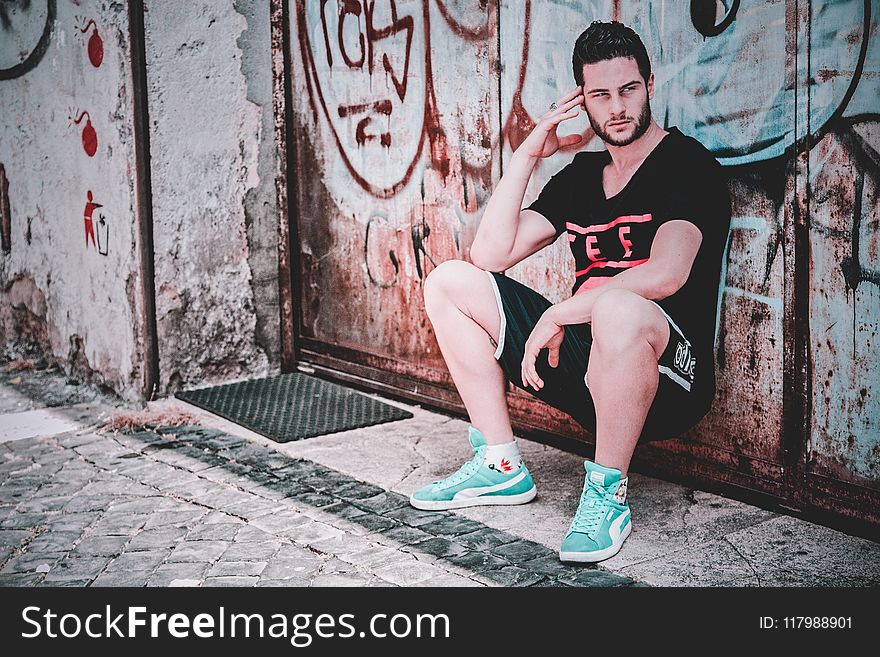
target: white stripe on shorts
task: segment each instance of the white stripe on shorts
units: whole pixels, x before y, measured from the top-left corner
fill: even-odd
[[[491,282],[498,308],[500,319],[499,337],[498,339],[497,348],[494,354],[494,357],[497,361],[502,356],[506,330],[506,318],[497,282],[492,272],[486,271],[487,274]]]

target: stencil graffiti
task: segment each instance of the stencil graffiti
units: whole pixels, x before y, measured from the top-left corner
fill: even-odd
[[[94,202],[92,190],[88,190],[87,195],[87,200],[84,211],[85,241],[86,249],[88,249],[88,244],[90,238],[93,245],[97,250],[93,221],[93,215],[96,209],[103,207],[103,205]]]
[[[105,210],[100,210],[97,214],[97,225],[96,229],[97,239],[97,249],[100,254],[106,256],[108,255],[109,222]]]
[[[37,66],[47,51],[56,12],[56,0],[0,0],[0,80],[14,79],[25,74]]]
[[[81,111],[76,118],[72,118],[76,114],[76,110],[69,111],[69,118],[72,124],[76,125],[80,125],[84,118],[86,122],[82,129],[81,138],[84,151],[89,157],[93,157],[97,151],[98,143],[97,134],[93,126],[88,111]]]
[[[86,34],[90,29],[94,30],[88,40],[87,45],[88,58],[93,67],[99,68],[103,60],[104,54],[103,42],[98,31],[97,25],[93,19],[88,19],[78,16],[76,17],[80,34]]]

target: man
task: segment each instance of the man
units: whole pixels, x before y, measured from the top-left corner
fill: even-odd
[[[730,221],[729,198],[720,166],[705,148],[673,127],[665,131],[651,118],[650,103],[655,84],[646,50],[636,33],[622,24],[594,22],[575,42],[572,67],[578,87],[558,100],[514,153],[485,210],[471,249],[472,262],[448,261],[436,268],[425,283],[425,304],[443,354],[472,422],[469,437],[475,456],[451,476],[413,492],[410,503],[420,509],[447,509],[486,504],[521,504],[533,499],[537,491],[514,441],[505,396],[506,379],[572,416],[596,436],[595,461],[585,461],[586,477],[578,508],[559,552],[562,561],[595,562],[614,556],[633,529],[626,497],[628,467],[637,442],[675,437],[692,427],[708,412],[715,392],[713,345],[721,264]],[[576,265],[572,297],[556,304],[501,273],[566,233]],[[593,130],[606,144],[605,152],[581,152],[548,182],[533,205],[521,210],[525,189],[536,163],[563,147],[581,142],[580,135],[556,136],[558,125],[579,115],[584,108]]]

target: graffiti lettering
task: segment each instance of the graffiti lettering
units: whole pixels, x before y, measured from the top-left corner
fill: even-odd
[[[0,0],[0,71],[0,81],[20,77],[36,67],[47,51],[56,14],[56,0],[35,1],[29,0]]]

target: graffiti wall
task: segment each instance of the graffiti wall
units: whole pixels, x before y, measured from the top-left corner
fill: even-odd
[[[420,301],[424,277],[438,262],[466,257],[481,213],[506,161],[551,102],[572,87],[571,48],[576,37],[593,19],[620,19],[640,32],[652,57],[656,81],[652,112],[661,125],[678,127],[710,148],[727,172],[735,209],[725,259],[716,334],[719,394],[713,413],[696,429],[687,446],[671,445],[668,454],[699,452],[771,493],[781,487],[791,435],[793,387],[802,381],[809,391],[804,410],[806,473],[880,489],[880,365],[876,357],[880,317],[877,176],[880,171],[878,109],[880,93],[880,12],[871,0],[816,0],[806,3],[743,0],[620,2],[609,0],[485,0],[476,3],[445,0],[291,0],[290,18],[297,209],[302,252],[302,329],[307,347],[343,346],[349,358],[431,381],[449,382]],[[559,242],[508,272],[556,301],[565,297],[573,272],[567,245]],[[574,152],[562,152],[542,163],[528,186],[527,204],[552,174],[571,160]],[[810,342],[809,352],[795,363],[792,350],[797,330]],[[588,151],[602,148],[584,118],[580,126]],[[806,262],[809,280],[795,281],[796,262]],[[809,226],[809,237],[794,251],[799,225]],[[808,309],[808,317],[794,317],[795,299]]]
[[[59,360],[68,370],[132,396],[139,394],[142,356],[136,337],[138,329],[137,263],[134,224],[134,158],[132,92],[126,3],[61,0],[3,0],[0,4],[0,112],[6,119],[0,123],[0,183],[3,247],[0,262],[0,336],[6,344],[22,337],[41,343],[49,357]]]

